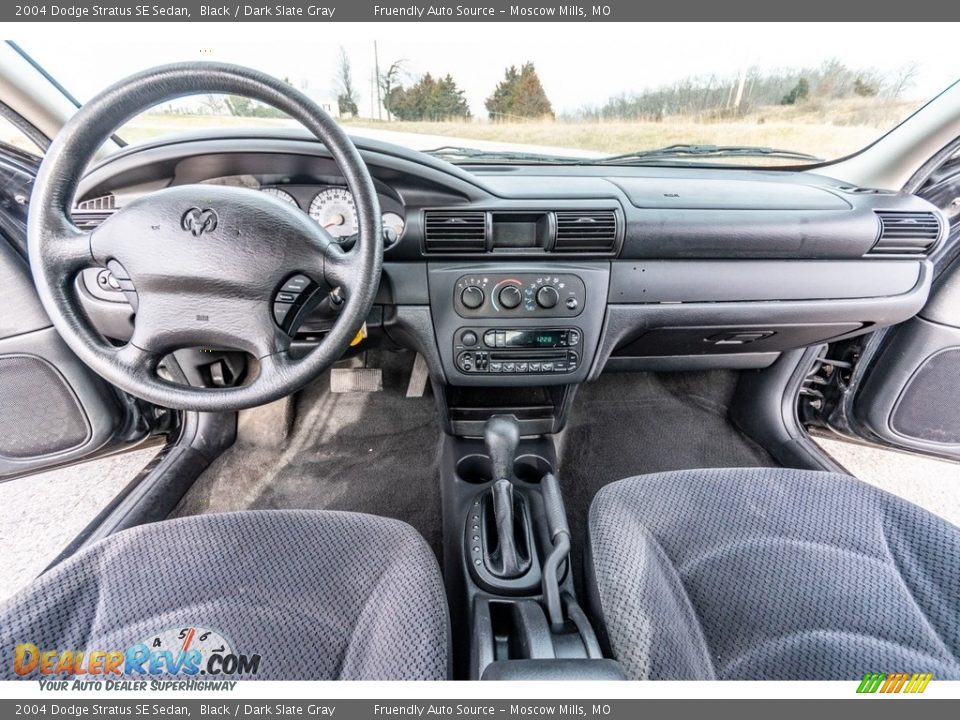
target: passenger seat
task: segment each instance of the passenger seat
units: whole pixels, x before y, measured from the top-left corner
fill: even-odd
[[[859,680],[867,671],[932,673],[935,679],[960,678],[960,529],[909,502],[848,476],[780,468],[694,470],[639,476],[613,483],[599,491],[590,509],[587,579],[593,609],[610,651],[632,679],[778,679]]]

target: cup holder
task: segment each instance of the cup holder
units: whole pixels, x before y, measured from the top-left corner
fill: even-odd
[[[487,455],[481,454],[470,454],[461,458],[456,465],[456,474],[462,480],[469,483],[478,484],[486,483],[492,480],[492,469],[490,459]]]
[[[540,456],[531,454],[517,456],[514,465],[514,474],[520,480],[529,483],[539,483],[545,474],[553,471],[552,465],[544,458]]]

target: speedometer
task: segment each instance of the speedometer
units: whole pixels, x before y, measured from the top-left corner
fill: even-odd
[[[320,191],[311,202],[309,209],[309,215],[315,220],[331,235],[336,238],[345,238],[358,234],[358,221],[356,208],[353,196],[346,188],[338,187],[331,187]]]

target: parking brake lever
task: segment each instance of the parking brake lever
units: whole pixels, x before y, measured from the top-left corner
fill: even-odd
[[[554,547],[544,562],[542,578],[542,591],[552,629],[557,632],[562,631],[564,624],[563,611],[560,593],[559,572],[561,564],[567,559],[570,549],[570,533],[559,483],[555,475],[548,471],[541,480],[541,492],[544,504],[544,513],[550,537]]]

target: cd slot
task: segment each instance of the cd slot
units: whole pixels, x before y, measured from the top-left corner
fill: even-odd
[[[516,361],[531,360],[564,360],[568,357],[566,351],[532,350],[527,350],[517,351],[510,351],[500,352],[494,351],[489,353],[490,359],[495,361],[500,360]]]

